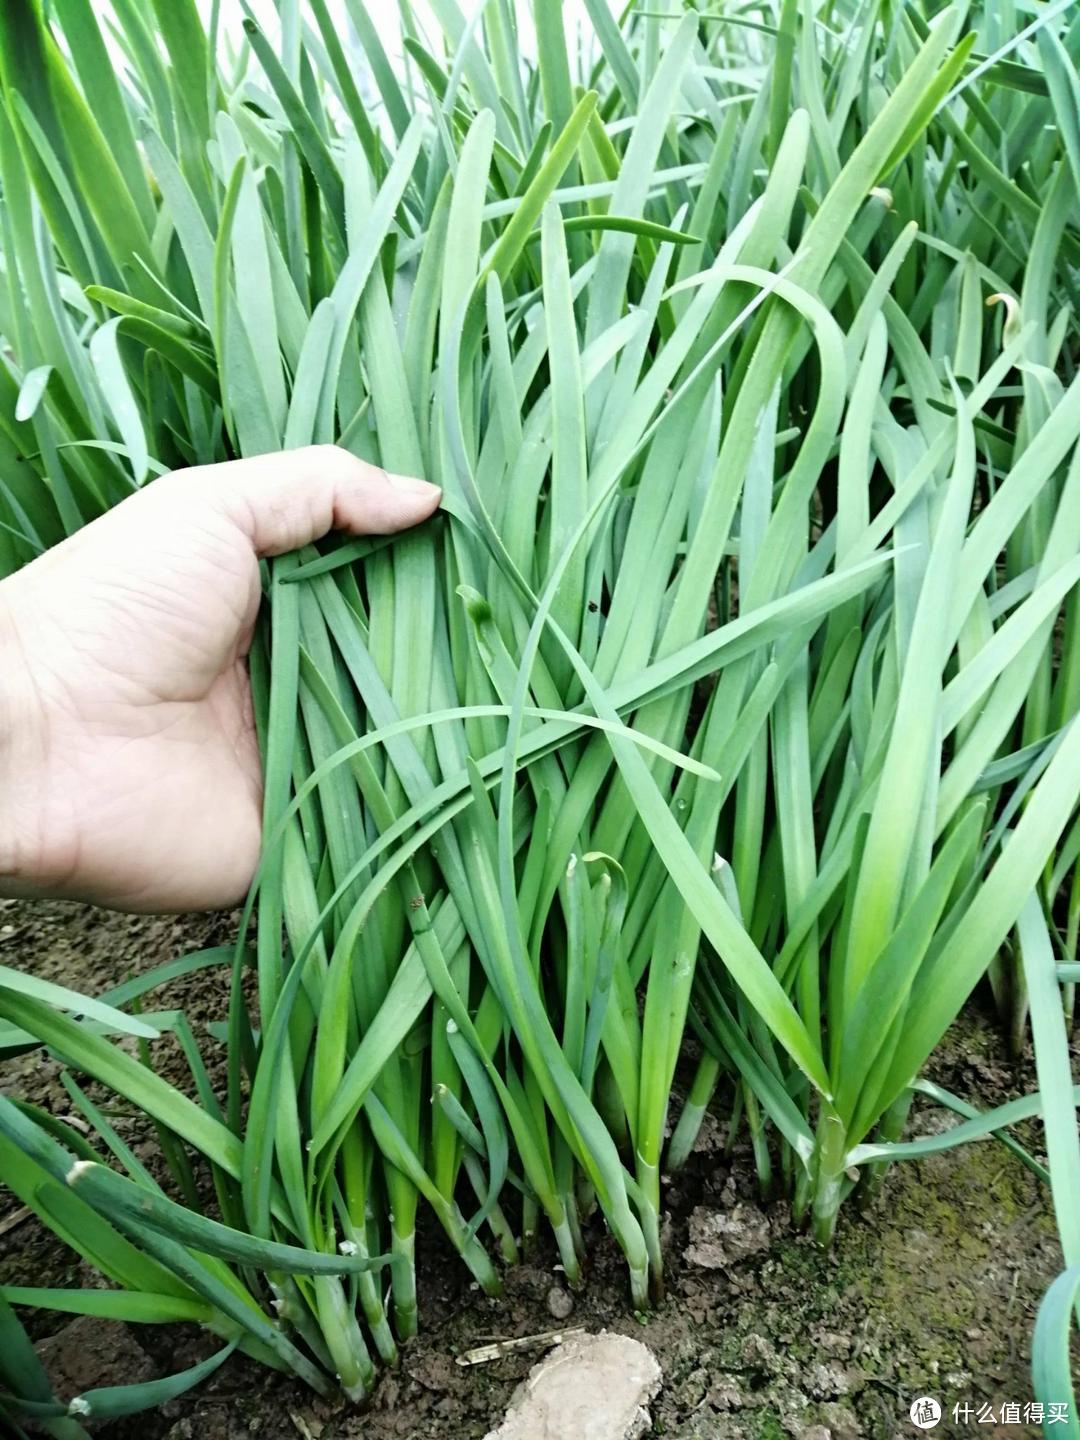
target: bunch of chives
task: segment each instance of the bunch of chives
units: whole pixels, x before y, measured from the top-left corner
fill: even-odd
[[[265,767],[265,849],[235,951],[195,956],[90,1003],[18,977],[0,977],[7,1046],[37,1041],[153,1118],[180,1202],[161,1191],[73,1077],[66,1082],[96,1141],[27,1107],[0,1102],[0,1175],[38,1215],[114,1283],[112,1292],[19,1292],[8,1299],[145,1320],[197,1319],[267,1362],[361,1399],[417,1326],[415,1227],[426,1210],[486,1292],[545,1227],[571,1284],[583,1277],[590,1219],[602,1218],[625,1252],[635,1306],[662,1293],[662,1173],[686,1160],[714,1094],[746,1123],[763,1190],[784,1189],[824,1243],[849,1192],[872,1196],[887,1163],[932,1142],[899,1143],[922,1064],[985,973],[1017,1038],[1029,1014],[1029,952],[1056,954],[1070,1007],[1077,945],[1080,763],[1080,390],[1074,377],[1080,24],[1058,3],[1025,27],[1005,7],[776,3],[767,22],[587,6],[594,32],[578,51],[558,5],[535,0],[533,61],[509,0],[466,13],[437,0],[434,40],[405,6],[399,63],[360,0],[340,26],[323,0],[279,0],[275,34],[248,17],[233,55],[218,5],[206,30],[191,0],[118,1],[104,29],[88,0],[12,0],[1,17],[0,566],[13,569],[165,469],[328,442],[444,487],[443,515],[392,544],[335,541],[273,562],[251,673]],[[184,968],[232,963],[228,1094],[213,1093],[197,1037],[182,1015],[125,1009]],[[152,1039],[167,1027],[181,1040],[198,1102],[153,1073]],[[673,1099],[687,1029],[701,1049],[688,1094]],[[1003,1129],[999,1112],[969,1118],[948,1144]],[[132,1028],[145,1048],[142,1065],[106,1037]],[[199,1156],[221,1220],[203,1218]]]

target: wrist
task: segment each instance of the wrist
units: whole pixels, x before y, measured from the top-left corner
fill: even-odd
[[[10,579],[0,584],[0,895],[34,894],[49,888],[59,877],[52,875],[48,859],[49,845],[46,830],[49,737],[44,706],[35,681],[19,619],[18,581]]]

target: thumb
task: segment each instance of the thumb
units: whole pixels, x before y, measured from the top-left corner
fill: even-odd
[[[205,495],[243,531],[259,556],[271,556],[301,548],[337,528],[356,535],[397,533],[421,522],[434,513],[441,495],[440,488],[423,480],[392,474],[333,445],[319,445],[176,472],[176,486],[206,486]]]

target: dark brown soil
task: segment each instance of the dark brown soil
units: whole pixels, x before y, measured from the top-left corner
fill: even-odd
[[[422,1333],[363,1412],[326,1406],[299,1385],[235,1357],[203,1389],[152,1414],[108,1425],[98,1432],[118,1440],[222,1440],[254,1435],[274,1440],[479,1440],[500,1418],[512,1391],[538,1357],[522,1352],[483,1366],[462,1368],[456,1358],[481,1343],[577,1325],[623,1331],[650,1344],[664,1369],[665,1385],[653,1408],[654,1434],[674,1440],[770,1440],[788,1435],[815,1440],[882,1440],[917,1434],[906,1413],[914,1395],[936,1395],[949,1416],[941,1433],[1014,1436],[1038,1433],[1024,1425],[954,1424],[952,1405],[1029,1401],[1028,1346],[1038,1300],[1061,1263],[1046,1192],[1022,1165],[993,1141],[895,1168],[872,1214],[846,1213],[830,1254],[792,1230],[784,1204],[762,1205],[746,1154],[723,1154],[724,1125],[717,1123],[667,1193],[668,1297],[648,1316],[629,1310],[623,1266],[612,1242],[594,1228],[591,1271],[567,1318],[565,1289],[547,1249],[505,1276],[505,1296],[497,1303],[475,1291],[433,1231],[422,1234],[419,1264]],[[94,992],[179,953],[228,939],[232,918],[148,919],[110,915],[77,905],[0,902],[0,961]],[[177,1370],[210,1352],[207,1339],[193,1329],[81,1325],[70,1331],[65,1317],[23,1314],[28,1327],[45,1345],[58,1386],[114,1384]],[[969,1011],[935,1060],[935,1079],[984,1107],[1034,1086],[1029,1064],[1011,1064],[992,1022]],[[94,1283],[66,1249],[29,1219],[0,1237],[0,1283],[41,1285]],[[156,994],[154,1007],[186,1009],[214,1073],[224,1058],[205,1025],[225,1015],[227,976],[211,969]],[[0,1087],[67,1115],[70,1109],[54,1063],[38,1053],[10,1063],[0,1075]],[[693,1237],[697,1259],[718,1214],[731,1264],[706,1270],[685,1255]],[[155,1145],[134,1116],[119,1116],[140,1152],[150,1158]],[[927,1131],[941,1121],[926,1105],[916,1114],[913,1129]],[[178,1056],[162,1041],[161,1069],[177,1074]],[[15,1205],[0,1191],[0,1226]],[[1023,1138],[1034,1149],[1040,1137],[1033,1127]]]

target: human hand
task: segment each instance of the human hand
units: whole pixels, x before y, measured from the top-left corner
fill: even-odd
[[[238,902],[253,876],[259,854],[262,780],[246,661],[261,597],[258,558],[297,549],[337,527],[355,534],[397,533],[432,514],[441,492],[425,482],[389,475],[335,447],[324,446],[176,472],[158,480],[0,584],[0,893],[70,896],[136,912],[215,908]]]

